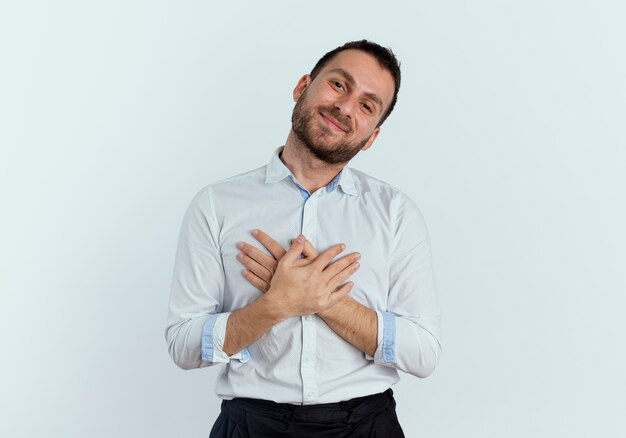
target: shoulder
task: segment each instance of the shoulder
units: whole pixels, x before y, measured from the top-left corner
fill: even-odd
[[[363,197],[364,202],[373,201],[383,207],[389,213],[389,219],[392,223],[403,222],[412,223],[421,227],[425,227],[425,222],[423,214],[415,201],[410,196],[400,189],[383,180],[374,177],[362,171],[351,168],[351,170],[358,193]]]
[[[388,200],[392,204],[408,204],[417,207],[414,201],[403,191],[387,182],[377,178],[357,169],[350,168],[357,190],[361,196],[373,196],[382,197]]]
[[[264,183],[266,172],[266,165],[261,167],[208,184],[200,189],[193,198],[192,203],[212,203],[216,197],[225,196],[233,196],[240,192],[248,190],[256,186]]]

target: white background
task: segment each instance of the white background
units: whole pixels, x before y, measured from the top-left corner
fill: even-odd
[[[206,437],[219,409],[213,386],[216,369],[181,371],[168,357],[163,330],[178,228],[189,199],[205,184],[264,165],[289,132],[293,85],[323,53],[347,41],[366,37],[394,49],[403,65],[403,83],[398,105],[372,149],[358,156],[352,165],[402,189],[420,205],[430,229],[444,320],[444,352],[435,375],[422,381],[406,374],[395,388],[399,417],[408,437],[626,437],[625,269],[626,105],[626,7],[623,2],[570,0],[402,2],[358,1],[328,2],[67,1],[5,2],[0,8],[0,337],[0,436],[10,437]]]

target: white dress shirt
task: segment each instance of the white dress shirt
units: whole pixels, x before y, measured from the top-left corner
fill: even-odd
[[[206,186],[192,200],[183,220],[174,270],[166,334],[170,355],[179,367],[189,369],[225,363],[215,385],[219,398],[247,397],[296,404],[312,404],[336,402],[385,391],[399,380],[397,369],[424,378],[435,369],[440,351],[440,313],[434,285],[429,238],[423,218],[417,206],[399,189],[346,166],[329,185],[309,194],[279,158],[282,147],[275,151],[267,166]],[[349,280],[355,282],[349,297],[376,311],[378,324],[378,346],[373,358],[342,339],[317,315],[292,317],[274,326],[249,347],[229,357],[222,349],[230,313],[251,303],[262,294],[242,276],[243,265],[236,259],[238,242],[245,241],[270,254],[251,234],[252,229],[261,229],[287,249],[291,240],[302,234],[321,252],[338,243],[346,244],[346,251],[337,257],[352,252],[361,253],[360,268]]]

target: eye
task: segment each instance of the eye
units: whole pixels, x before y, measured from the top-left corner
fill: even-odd
[[[372,113],[373,113],[373,108],[367,103],[363,103],[362,106],[367,112]]]
[[[332,83],[334,87],[338,89],[342,89],[344,88],[342,83],[338,81],[333,81]]]

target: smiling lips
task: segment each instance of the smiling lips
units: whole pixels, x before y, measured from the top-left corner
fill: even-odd
[[[327,116],[320,112],[320,114],[325,122],[326,122],[326,124],[339,131],[343,132],[347,132],[347,128],[345,128],[343,124],[332,118]]]

